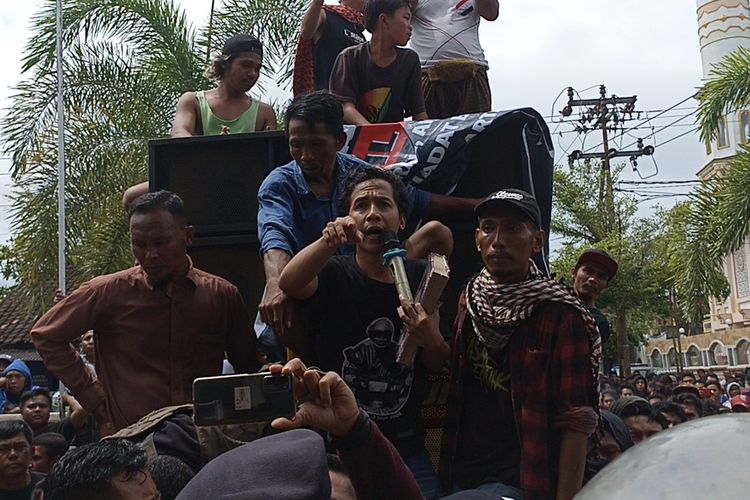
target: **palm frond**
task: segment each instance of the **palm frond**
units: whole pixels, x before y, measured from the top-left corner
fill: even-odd
[[[277,76],[277,85],[286,88],[290,87],[295,52],[301,21],[309,4],[309,0],[225,0],[215,12],[213,25],[209,41],[209,27],[203,28],[199,42],[202,52],[220,53],[223,42],[228,38],[239,33],[251,33],[264,43],[264,65],[270,74]]]
[[[740,47],[714,66],[710,74],[710,79],[699,92],[698,96],[699,102],[697,117],[700,127],[701,140],[706,141],[716,138],[721,121],[726,114],[750,105],[750,50]]]

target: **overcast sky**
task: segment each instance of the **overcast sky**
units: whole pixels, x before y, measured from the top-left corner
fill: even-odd
[[[691,0],[542,0],[534,2],[520,0],[500,1],[500,18],[492,23],[482,22],[480,36],[490,67],[489,75],[493,97],[493,110],[532,107],[546,117],[559,112],[566,102],[563,95],[552,110],[552,103],[565,87],[571,86],[582,92],[582,97],[597,97],[599,84],[607,85],[609,93],[621,96],[638,95],[636,110],[649,111],[665,109],[691,95],[701,83],[701,66],[698,41],[695,2]],[[3,1],[0,10],[0,92],[0,116],[10,104],[11,87],[20,80],[20,58],[27,38],[30,18],[43,4],[43,0]],[[706,162],[704,150],[695,134],[688,134],[660,148],[659,144],[692,128],[695,119],[691,116],[647,139],[644,143],[657,145],[655,158],[659,173],[651,180],[672,180],[693,179],[695,174]],[[589,134],[583,147],[568,125],[559,126],[548,119],[550,130],[563,133],[554,137],[557,158],[564,158],[567,150],[594,148],[602,138],[598,133]],[[177,0],[195,24],[202,25],[208,18],[211,0]],[[691,101],[647,124],[657,129],[692,111],[696,103]],[[0,201],[0,242],[8,239],[9,231],[5,215],[7,202],[3,197]],[[8,193],[7,159],[0,159],[0,194]],[[622,146],[628,146],[636,137],[649,135],[651,129],[644,127],[622,138]],[[638,161],[643,176],[654,173],[654,161],[645,157]],[[638,180],[637,174],[626,168],[624,179]],[[648,213],[653,203],[644,203],[642,213]],[[668,198],[660,202],[669,207],[676,198]]]

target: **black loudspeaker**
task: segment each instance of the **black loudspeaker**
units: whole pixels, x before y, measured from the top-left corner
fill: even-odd
[[[257,237],[253,235],[238,235],[234,236],[208,237],[196,239],[188,251],[195,267],[223,278],[235,285],[241,294],[251,321],[255,319],[258,304],[262,297],[265,281],[262,259],[259,252],[259,245]]]
[[[291,161],[285,132],[273,132],[153,140],[149,142],[150,186],[151,191],[165,189],[177,193],[184,201],[188,222],[195,227],[196,235],[193,245],[188,251],[196,268],[222,277],[237,286],[244,300],[250,319],[254,320],[264,287],[265,279],[257,233],[258,190],[265,177],[273,168]]]
[[[291,161],[285,132],[274,131],[232,135],[153,140],[149,141],[150,187],[152,191],[166,189],[176,193],[184,200],[188,222],[195,227],[197,237],[221,235],[257,234],[257,192],[264,178],[273,168]]]

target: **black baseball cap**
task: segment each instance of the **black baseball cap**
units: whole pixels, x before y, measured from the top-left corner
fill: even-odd
[[[536,200],[532,195],[522,190],[513,188],[509,188],[494,192],[476,206],[474,212],[480,218],[489,208],[497,206],[508,206],[519,210],[531,220],[536,228],[541,228],[541,219],[540,210]]]
[[[590,262],[601,266],[608,274],[610,279],[614,277],[618,270],[618,265],[616,261],[610,257],[606,251],[594,248],[585,251],[580,255],[575,265],[575,269],[577,269],[586,262]]]
[[[242,52],[249,52],[257,54],[262,58],[263,56],[263,50],[262,43],[254,36],[250,34],[240,34],[231,37],[225,41],[224,47],[222,53],[223,55],[232,56],[236,55]]]

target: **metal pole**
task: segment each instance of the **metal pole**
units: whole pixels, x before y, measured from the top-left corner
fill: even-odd
[[[210,56],[211,52],[211,48],[213,28],[213,24],[215,5],[215,0],[211,0],[211,6],[209,22],[207,38],[206,60],[206,64],[210,64],[211,60]]]
[[[64,142],[64,111],[63,88],[63,66],[62,33],[63,28],[62,17],[62,0],[56,0],[56,42],[57,88],[58,139],[58,287],[64,294],[66,290],[66,261],[65,254],[66,244],[65,205],[65,165]]]

